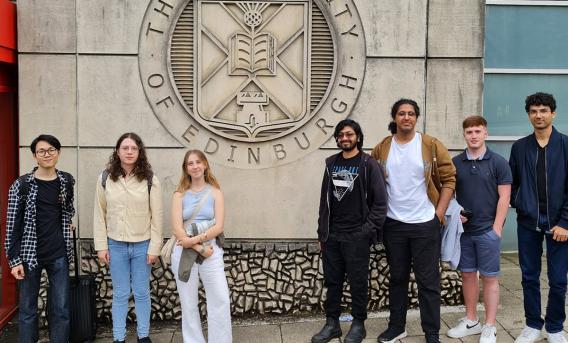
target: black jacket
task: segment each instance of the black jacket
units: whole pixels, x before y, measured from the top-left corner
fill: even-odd
[[[362,207],[364,221],[362,225],[362,232],[366,233],[371,241],[375,243],[382,240],[382,230],[387,211],[387,195],[384,175],[376,160],[366,153],[362,152],[360,163],[360,174],[358,179],[361,184],[361,203],[367,205]],[[326,158],[326,166],[323,177],[321,191],[318,224],[318,240],[321,242],[326,242],[329,236],[330,207],[333,188],[330,169],[334,164],[342,152]]]
[[[538,197],[536,171],[538,144],[534,133],[515,142],[512,147],[509,162],[513,177],[511,197],[511,206],[517,209],[517,222],[524,227],[538,229],[539,202]],[[562,134],[553,127],[546,150],[545,160],[546,166],[547,206],[550,229],[557,225],[568,230],[568,136]]]

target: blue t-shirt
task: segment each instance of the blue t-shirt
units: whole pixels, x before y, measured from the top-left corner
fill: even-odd
[[[498,186],[503,185],[512,184],[512,174],[508,162],[502,157],[487,148],[485,154],[480,158],[473,160],[468,158],[466,151],[454,157],[453,162],[456,168],[456,197],[459,204],[464,208],[472,212],[472,217],[464,225],[464,233],[475,235],[484,233],[491,229],[495,218],[497,206],[499,198],[498,191]]]

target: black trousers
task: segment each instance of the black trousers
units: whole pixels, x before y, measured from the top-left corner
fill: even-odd
[[[422,329],[426,335],[438,335],[440,328],[440,307],[441,303],[440,286],[440,271],[439,267],[441,238],[439,221],[436,216],[433,220],[424,223],[408,224],[387,218],[384,227],[384,240],[390,271],[389,298],[389,307],[390,313],[389,326],[405,328],[407,309],[409,300],[408,293],[411,265],[414,271],[418,287],[418,295]]]
[[[322,251],[324,278],[324,284],[327,288],[327,297],[324,305],[327,317],[338,319],[341,312],[341,299],[343,290],[343,286],[346,275],[350,285],[352,304],[352,315],[354,319],[364,321],[367,317],[368,292],[369,272],[370,247],[368,239],[361,240],[339,241],[331,239],[322,244]]]

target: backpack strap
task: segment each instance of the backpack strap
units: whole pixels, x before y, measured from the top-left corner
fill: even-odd
[[[150,196],[152,186],[153,174],[152,170],[148,176],[147,177],[147,181],[148,193]]]
[[[27,200],[28,195],[29,191],[29,183],[27,179],[28,179],[29,174],[24,174],[26,175],[23,175],[18,178],[19,186],[18,194],[19,198],[19,206],[25,206],[25,203]]]
[[[104,169],[101,175],[101,184],[104,190],[105,189],[106,191],[106,184],[109,174],[109,173],[108,169]]]

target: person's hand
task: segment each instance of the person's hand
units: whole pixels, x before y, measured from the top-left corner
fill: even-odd
[[[69,227],[71,231],[75,231],[76,229],[76,225],[72,224],[70,224]]]
[[[180,240],[177,240],[176,244],[183,247],[184,248],[190,248],[196,244],[200,243],[199,238],[198,236],[193,237],[187,236]]]
[[[442,221],[444,217],[445,213],[442,213],[438,211],[435,212],[435,213],[440,223],[442,223]]]
[[[460,219],[462,224],[465,224],[468,220],[468,218],[460,214]]]
[[[151,255],[147,255],[147,263],[148,265],[152,265],[156,262],[157,256]]]
[[[99,261],[102,265],[106,265],[110,263],[110,258],[109,251],[107,250],[99,250],[101,251],[97,251],[97,254]]]
[[[12,268],[11,269],[11,274],[18,280],[23,280],[25,276],[25,274],[23,264],[20,264]]]
[[[559,226],[556,226],[552,228],[551,231],[553,234],[553,240],[560,242],[564,242],[568,241],[568,230],[563,228]]]
[[[203,245],[203,252],[199,252],[201,253],[199,254],[205,258],[207,258],[209,257],[213,254],[214,250],[213,246],[209,245],[205,245],[204,247]]]
[[[498,235],[497,236],[501,238],[502,237],[502,233],[503,227],[501,227],[493,226],[493,228],[494,232]]]

